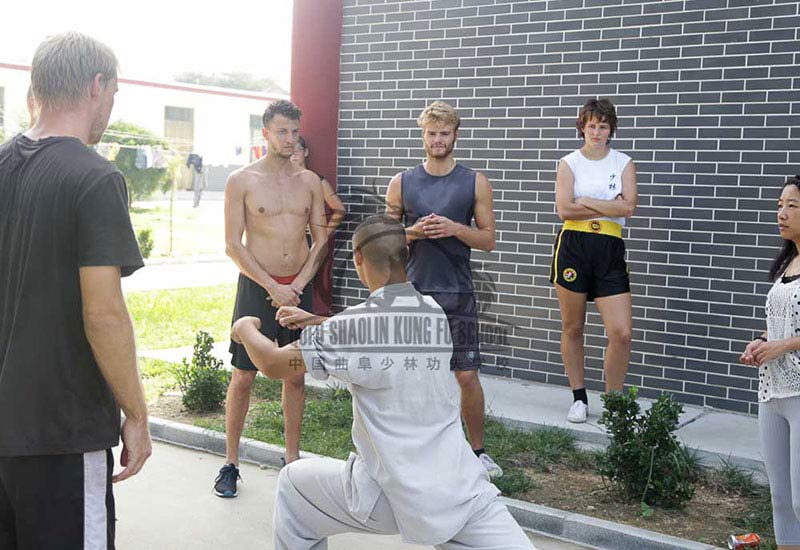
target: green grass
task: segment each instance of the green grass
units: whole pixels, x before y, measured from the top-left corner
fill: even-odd
[[[304,451],[341,459],[345,459],[354,448],[351,438],[351,429],[353,420],[351,395],[345,390],[331,390],[308,387],[303,419],[301,444]],[[243,435],[259,441],[285,446],[284,425],[280,399],[281,395],[281,382],[258,376],[255,381],[253,395],[265,400],[253,406],[248,414]],[[198,426],[216,431],[225,432],[224,419],[211,419],[205,418],[195,421]]]
[[[709,471],[706,477],[707,482],[719,492],[730,493],[745,497],[756,495],[760,488],[754,479],[753,473],[734,464],[729,460],[722,460],[720,467],[715,470]]]
[[[529,491],[535,487],[535,482],[526,472],[526,468],[547,473],[555,464],[562,464],[575,468],[586,468],[591,466],[593,459],[591,455],[578,449],[575,442],[575,437],[567,431],[556,427],[549,427],[528,431],[508,427],[496,421],[485,421],[485,447],[504,471],[504,475],[496,480],[496,484],[506,496],[511,496]]]
[[[161,360],[149,358],[140,358],[139,365],[141,371],[146,400],[150,402],[162,395],[166,391],[176,387],[176,381],[174,371],[174,364]]]
[[[529,432],[507,427],[497,421],[486,421],[485,446],[504,470],[504,475],[495,482],[504,494],[509,496],[529,491],[536,486],[534,481],[526,472],[525,468],[533,468],[544,471],[558,463],[587,468],[592,456],[577,449],[574,437],[566,431],[558,428],[544,428]],[[308,387],[302,430],[301,442],[302,450],[322,455],[343,459],[354,450],[351,438],[351,428],[353,420],[351,395],[345,390],[324,390]],[[248,415],[243,436],[281,446],[285,445],[283,417],[280,402],[281,382],[257,376],[253,395],[266,400],[253,407]],[[224,421],[217,419],[203,419],[195,422],[199,426],[221,432],[225,430]]]
[[[205,330],[218,342],[226,340],[229,336],[230,324],[236,289],[235,285],[220,285],[212,287],[133,292],[127,294],[126,299],[134,324],[139,349],[144,350],[165,349],[193,345],[198,330]]]
[[[194,209],[188,202],[175,202],[173,215],[172,256],[180,256],[202,254],[224,254],[224,226],[221,201],[203,201],[198,209]],[[131,207],[130,212],[133,226],[136,231],[149,227],[153,233],[154,248],[150,257],[170,256],[170,240],[169,207],[168,200]]]

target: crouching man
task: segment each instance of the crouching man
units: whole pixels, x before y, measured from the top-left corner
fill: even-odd
[[[372,216],[360,225],[353,236],[355,269],[371,293],[365,302],[330,318],[320,318],[294,307],[283,307],[276,313],[280,323],[291,328],[305,328],[299,341],[280,348],[259,332],[259,319],[245,316],[234,324],[232,338],[242,343],[258,369],[269,377],[282,379],[306,371],[318,379],[333,377],[346,383],[353,397],[354,420],[352,435],[357,452],[344,463],[328,458],[300,460],[287,465],[279,475],[273,524],[275,550],[326,550],[328,536],[347,532],[400,534],[405,542],[445,549],[480,549],[529,550],[535,548],[498,498],[499,492],[465,439],[461,424],[459,387],[449,370],[452,346],[446,315],[434,300],[417,292],[406,277],[407,244],[403,225],[388,216]]]

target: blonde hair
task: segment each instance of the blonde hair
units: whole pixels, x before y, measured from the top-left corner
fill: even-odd
[[[86,35],[74,31],[49,37],[37,48],[32,62],[31,75],[31,87],[38,107],[46,109],[61,109],[73,107],[88,96],[89,87],[97,74],[101,74],[108,82],[117,77],[118,63],[113,51],[106,45]]]
[[[428,124],[432,124],[453,125],[455,130],[458,130],[461,120],[455,109],[449,104],[442,101],[435,101],[426,107],[420,114],[417,120],[417,124],[421,128]]]

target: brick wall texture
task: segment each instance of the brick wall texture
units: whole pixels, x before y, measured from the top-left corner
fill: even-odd
[[[580,105],[589,97],[607,97],[617,105],[620,126],[612,146],[632,156],[638,168],[639,206],[625,233],[634,307],[633,355],[627,383],[638,386],[646,398],[668,391],[685,403],[753,413],[756,409],[756,370],[736,363],[745,343],[765,327],[766,271],[780,243],[776,227],[776,200],[785,177],[800,171],[800,2],[792,0],[547,0],[344,0],[338,171],[338,189],[350,212],[337,238],[334,309],[354,304],[368,295],[350,265],[352,230],[364,216],[382,211],[387,182],[395,173],[420,163],[424,156],[416,116],[427,103],[440,98],[453,104],[464,119],[456,149],[457,160],[486,173],[494,188],[498,243],[493,253],[473,252],[473,268],[480,304],[486,373],[567,386],[559,349],[561,313],[548,276],[553,244],[560,223],[553,208],[556,160],[581,145],[573,125]],[[603,326],[591,305],[586,330],[588,387],[602,390]]]

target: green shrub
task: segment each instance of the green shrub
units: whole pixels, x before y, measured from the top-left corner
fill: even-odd
[[[220,408],[225,399],[229,378],[228,373],[222,368],[223,362],[213,357],[211,352],[214,341],[210,335],[203,331],[198,331],[191,364],[184,358],[181,366],[176,367],[175,372],[178,385],[183,394],[182,401],[188,410],[195,412],[210,412]]]
[[[669,395],[663,393],[643,415],[636,399],[638,389],[632,388],[627,392],[611,392],[603,396],[604,408],[600,421],[607,428],[611,441],[598,466],[599,473],[624,497],[633,500],[640,500],[643,504],[669,507],[680,507],[694,496],[693,480],[696,474],[692,458],[674,436],[683,407]]]
[[[154,245],[152,234],[152,229],[148,228],[140,229],[136,235],[138,243],[141,253],[144,258],[148,258],[152,252]]]

